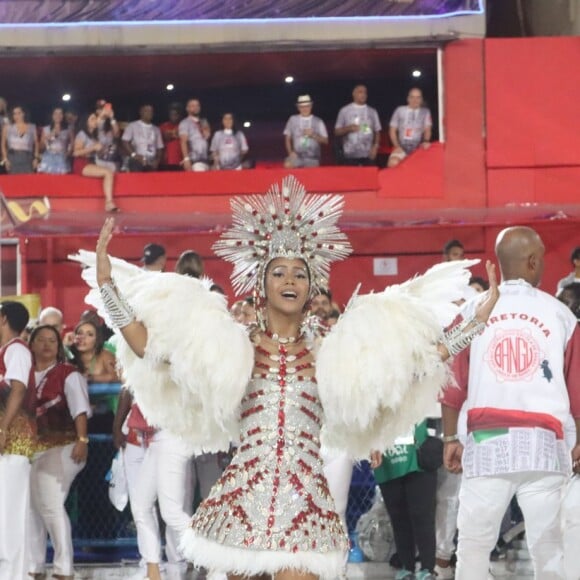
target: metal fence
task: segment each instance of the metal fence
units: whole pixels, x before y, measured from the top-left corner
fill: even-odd
[[[115,452],[111,435],[113,418],[120,384],[96,384],[88,387],[94,411],[94,415],[89,424],[90,449],[86,467],[75,480],[67,501],[67,507],[71,519],[74,543],[77,554],[82,553],[83,559],[100,558],[103,549],[119,553],[119,549],[136,549],[136,531],[129,507],[122,512],[118,512],[109,501],[107,475]],[[368,461],[354,466],[347,510],[347,521],[349,533],[354,532],[360,516],[369,510],[375,498],[375,482]]]

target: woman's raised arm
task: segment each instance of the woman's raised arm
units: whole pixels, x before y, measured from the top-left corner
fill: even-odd
[[[114,218],[108,218],[101,229],[96,248],[96,263],[97,281],[105,307],[112,321],[122,334],[125,340],[136,355],[143,359],[148,336],[146,327],[140,322],[136,321],[130,307],[119,293],[111,276],[111,263],[107,252],[108,246],[113,236]]]

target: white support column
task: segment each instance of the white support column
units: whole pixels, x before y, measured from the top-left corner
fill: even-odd
[[[444,81],[443,58],[443,48],[439,47],[437,50],[437,80],[438,102],[438,118],[439,138],[439,142],[443,143],[445,142],[444,113],[444,88],[445,90]]]

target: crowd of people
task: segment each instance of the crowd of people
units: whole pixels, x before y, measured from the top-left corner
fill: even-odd
[[[158,126],[154,122],[155,111],[151,104],[142,103],[137,120],[127,123],[117,122],[112,104],[103,100],[98,100],[93,111],[79,118],[77,113],[59,106],[53,109],[49,124],[38,128],[29,118],[23,105],[16,105],[9,109],[5,100],[0,97],[0,117],[2,125],[0,170],[9,174],[43,173],[60,175],[70,173],[102,179],[106,211],[117,211],[113,196],[114,176],[117,171],[140,172],[164,170],[178,171],[239,170],[252,167],[255,163],[245,134],[237,125],[234,112],[224,112],[215,130],[203,115],[199,99],[191,98],[184,108],[178,104],[171,105],[167,120]],[[358,84],[353,91],[353,101],[339,110],[333,133],[341,147],[336,147],[336,162],[345,165],[376,165],[382,127],[378,111],[367,104],[367,87]],[[318,167],[321,162],[322,147],[329,146],[329,135],[324,121],[313,114],[314,102],[306,93],[297,97],[297,114],[290,116],[283,131],[286,155],[284,166],[288,168]],[[390,120],[388,134],[393,148],[388,163],[393,168],[417,148],[429,146],[432,134],[432,119],[419,88],[412,88],[409,92],[406,105],[396,108]]]
[[[530,322],[547,341],[538,352],[547,357],[550,349],[558,351],[562,369],[542,363],[543,372],[535,397],[544,402],[545,418],[538,418],[517,395],[506,411],[490,384],[502,385],[501,373],[481,379],[481,368],[463,355],[456,358],[454,367],[460,389],[447,389],[442,399],[443,416],[426,417],[411,433],[402,435],[391,450],[373,453],[372,462],[394,532],[396,552],[390,563],[398,569],[396,579],[454,578],[453,564],[457,553],[457,579],[486,578],[490,553],[500,538],[500,523],[515,494],[525,517],[527,538],[538,578],[575,578],[579,568],[568,557],[566,577],[553,555],[561,547],[559,514],[568,463],[560,447],[564,433],[548,436],[569,395],[573,414],[562,418],[572,449],[578,449],[573,418],[578,416],[578,332],[569,322],[580,318],[580,248],[573,249],[571,260],[574,270],[557,284],[558,301],[536,289],[543,270],[543,246],[535,232],[526,230],[498,241],[497,252],[504,280],[500,303],[508,303],[487,325],[509,320],[521,337]],[[114,337],[94,311],[85,311],[72,332],[63,332],[63,314],[53,306],[43,309],[34,328],[30,328],[28,311],[18,302],[3,302],[0,311],[0,363],[5,387],[2,391],[4,413],[0,417],[0,452],[11,459],[10,470],[18,476],[6,479],[7,464],[0,462],[4,502],[12,501],[10,513],[30,514],[25,518],[11,518],[14,542],[9,542],[14,578],[44,578],[47,534],[54,548],[54,578],[73,579],[73,553],[70,522],[64,504],[72,483],[87,462],[89,421],[93,412],[88,395],[88,383],[117,382]],[[188,565],[178,547],[180,536],[190,523],[195,485],[205,499],[228,461],[224,454],[193,455],[181,441],[169,433],[149,425],[128,389],[121,390],[112,428],[114,446],[121,450],[142,563],[138,578],[160,579],[162,569],[168,578],[183,578]],[[344,454],[324,455],[326,477],[340,517],[346,529],[346,507],[353,463]],[[311,323],[326,333],[342,314],[329,289],[321,289],[310,300]],[[511,431],[518,428],[518,437],[541,437],[532,445],[510,447],[508,466],[484,457],[475,433],[497,453],[495,438]],[[567,484],[564,537],[568,552],[573,551],[580,523],[574,513],[580,503],[576,477]],[[203,259],[190,249],[181,255],[174,270],[179,274],[200,279],[204,274]],[[152,243],[145,246],[141,263],[145,270],[164,271],[168,260],[162,245]],[[433,433],[443,434],[445,466],[431,465],[420,452]],[[236,321],[250,327],[257,322],[253,296],[232,303],[230,312]],[[464,259],[464,248],[459,240],[450,240],[443,249],[443,262]],[[470,281],[472,296],[490,287],[484,278],[473,277]],[[158,512],[165,523],[165,555],[168,563],[164,564]],[[510,428],[497,428],[506,413],[513,421]],[[485,352],[476,340],[472,349],[479,348],[477,360],[485,360]],[[524,449],[540,449],[539,457],[524,455]],[[10,494],[9,481],[18,482],[18,493]],[[545,396],[541,388],[554,384],[556,390]],[[525,301],[531,303],[525,314],[509,314],[522,309]],[[563,303],[575,316],[566,319]],[[417,550],[421,572],[415,572]],[[221,287],[213,283],[211,290],[223,293]]]

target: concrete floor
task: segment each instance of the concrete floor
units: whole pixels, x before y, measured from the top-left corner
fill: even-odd
[[[109,565],[77,566],[75,580],[126,580],[131,577],[135,578],[138,569],[135,563],[128,563],[124,565],[113,564]],[[394,571],[385,563],[365,563],[361,564],[349,564],[347,574],[347,580],[388,580],[394,578]],[[505,562],[493,564],[489,580],[500,578],[507,580],[529,580],[533,577],[527,560],[512,561],[508,566]],[[202,580],[203,575],[192,572],[187,580]]]

